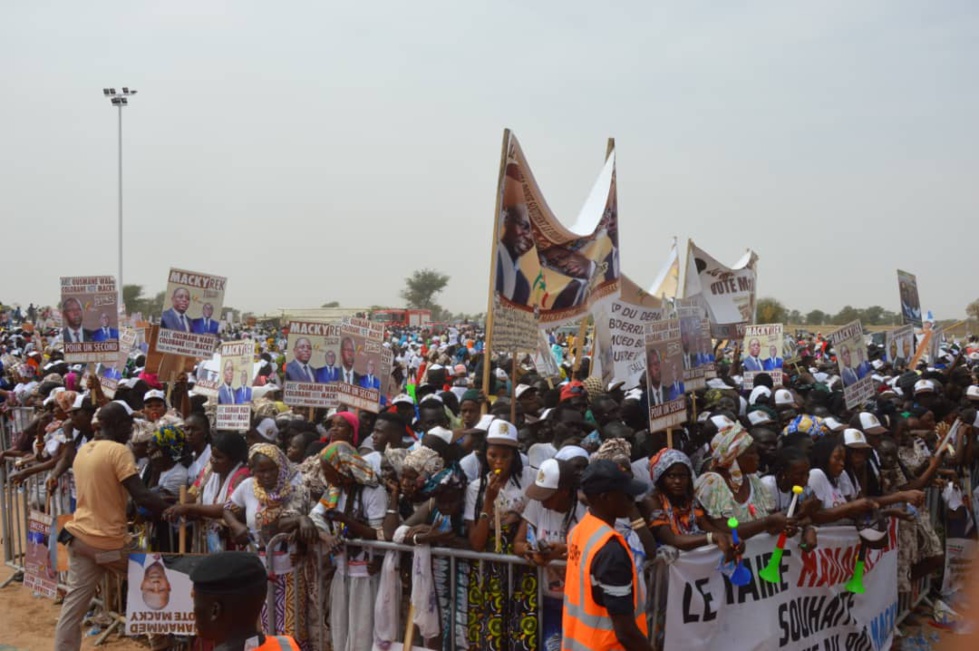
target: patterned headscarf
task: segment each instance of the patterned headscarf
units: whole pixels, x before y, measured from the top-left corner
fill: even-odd
[[[405,448],[395,448],[388,445],[383,454],[383,458],[386,463],[391,466],[397,476],[400,477],[402,470],[405,458],[408,452]]]
[[[742,473],[737,463],[737,458],[753,444],[753,440],[748,432],[737,423],[732,423],[731,425],[714,436],[711,442],[711,450],[715,468],[727,468],[730,478],[730,482],[736,489],[741,486],[743,479]]]
[[[442,471],[444,464],[442,457],[434,450],[425,446],[420,446],[408,453],[404,460],[403,468],[409,468],[415,471],[425,480]]]
[[[440,491],[444,489],[462,489],[466,487],[468,482],[465,474],[457,464],[453,464],[450,468],[445,468],[433,475],[426,481],[421,490],[421,496],[427,499],[433,497]]]
[[[679,450],[669,448],[665,448],[650,459],[649,465],[651,478],[655,487],[659,480],[672,466],[679,464],[683,464],[689,469],[691,476],[691,480],[695,479],[695,475],[692,464],[688,456]]]
[[[175,423],[167,423],[158,427],[154,433],[151,440],[164,454],[174,461],[178,461],[184,456],[186,440],[186,436],[181,424]]]
[[[801,432],[808,434],[811,438],[818,438],[823,436],[828,433],[828,429],[821,418],[804,414],[796,417],[784,428],[782,434],[787,435],[792,433]]]
[[[248,459],[250,467],[257,455],[262,455],[268,458],[277,466],[278,472],[275,486],[270,490],[266,490],[255,477],[252,485],[254,495],[263,508],[256,514],[255,519],[257,525],[264,526],[275,523],[284,513],[285,506],[291,498],[294,490],[293,479],[295,472],[284,452],[277,446],[265,443],[254,444],[249,450]]]
[[[374,487],[378,485],[378,478],[372,467],[357,451],[350,443],[342,441],[332,443],[322,450],[319,457],[322,462],[331,466],[337,473],[354,481],[361,486]],[[321,503],[328,509],[336,509],[343,490],[340,486],[329,485],[321,499]]]
[[[78,394],[74,391],[62,391],[55,394],[55,402],[61,411],[68,413],[76,399]]]
[[[624,458],[627,462],[631,457],[631,444],[623,438],[613,438],[604,441],[596,452],[592,456],[592,460],[604,459],[618,461]]]

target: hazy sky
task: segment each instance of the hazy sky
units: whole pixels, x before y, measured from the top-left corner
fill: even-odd
[[[124,113],[125,280],[159,292],[170,265],[228,276],[227,304],[250,310],[316,306],[333,299],[347,306],[399,303],[398,292],[411,271],[426,265],[452,275],[440,302],[452,311],[485,311],[495,188],[503,127],[514,129],[551,207],[570,223],[602,165],[607,136],[617,140],[623,270],[644,286],[654,278],[673,237],[691,238],[719,260],[732,263],[750,246],[760,254],[759,296],[775,296],[791,307],[835,311],[845,305],[898,307],[896,267],[917,273],[923,306],[942,318],[963,316],[965,304],[978,297],[976,239],[979,202],[979,5],[972,1],[680,2],[673,3],[548,1],[284,2],[171,0],[156,2],[7,2],[0,26],[0,82],[6,90],[0,106],[0,191],[4,273],[0,301],[57,301],[59,275],[116,274],[117,116],[100,89],[127,84],[140,92]]]

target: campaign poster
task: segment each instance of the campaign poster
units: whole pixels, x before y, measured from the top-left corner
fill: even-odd
[[[772,379],[775,386],[780,386],[784,383],[782,377],[784,362],[783,351],[784,345],[783,324],[746,325],[743,342],[741,347],[742,353],[741,365],[745,390],[751,390],[754,386],[754,376],[763,372],[768,374]]]
[[[376,413],[379,409],[381,382],[381,359],[384,330],[383,324],[356,318],[343,319],[340,329],[340,377],[337,384],[337,397],[340,403],[351,408],[362,409]]]
[[[209,397],[217,398],[218,394],[218,390],[222,382],[221,373],[221,353],[216,351],[210,359],[201,361],[197,366],[195,370],[195,383],[193,388],[195,393]]]
[[[56,564],[53,560],[50,546],[50,533],[53,527],[53,516],[31,509],[28,518],[27,547],[24,568],[24,586],[33,593],[48,598],[55,598],[57,593],[57,586],[58,574]]]
[[[393,351],[389,348],[385,347],[381,349],[380,362],[380,368],[381,388],[380,392],[382,405],[386,405],[398,394],[398,384],[392,374],[394,367],[394,356]]]
[[[779,581],[771,584],[758,576],[770,560],[777,539],[765,532],[746,540],[742,559],[750,580],[739,587],[730,582],[731,564],[725,564],[716,546],[706,546],[683,553],[668,568],[664,648],[673,651],[717,651],[786,649],[796,651],[883,651],[891,647],[899,610],[897,584],[898,555],[896,521],[891,520],[884,549],[867,549],[862,580],[863,592],[856,594],[845,589],[851,579],[861,544],[854,526],[828,526],[819,528],[819,544],[814,551],[802,551],[798,537],[786,539],[779,567]]]
[[[218,388],[218,403],[216,413],[216,429],[236,431],[247,431],[250,426],[251,415],[252,387],[254,364],[254,343],[250,339],[240,341],[222,342],[220,349],[221,382]]]
[[[215,351],[218,342],[219,322],[215,313],[221,314],[227,278],[218,276],[172,268],[169,275],[156,347],[158,352],[205,359],[210,358]]]
[[[110,399],[114,398],[115,393],[118,388],[118,384],[122,377],[121,371],[115,366],[111,366],[99,363],[96,367],[96,376],[98,377],[103,393]]]
[[[492,260],[494,295],[503,308],[521,311],[533,316],[542,324],[554,326],[587,316],[591,305],[618,294],[620,273],[615,154],[614,147],[608,152],[604,165],[576,220],[566,220],[567,226],[553,213],[544,198],[515,136],[507,131],[498,198],[500,210],[495,223],[496,259]]]
[[[548,338],[544,331],[540,331],[538,346],[533,355],[533,362],[536,370],[539,375],[544,378],[560,378],[560,368],[548,342]]]
[[[193,586],[189,574],[204,556],[148,553],[133,553],[129,555],[128,572],[128,587],[126,617],[126,633],[131,636],[168,634],[190,636],[196,633],[192,592]]]
[[[697,304],[689,304],[683,299],[677,299],[676,315],[680,323],[681,342],[685,387],[687,391],[696,391],[706,388],[706,380],[716,375],[712,345],[709,328],[709,320],[702,306]]]
[[[915,333],[913,325],[905,325],[885,333],[885,346],[884,353],[886,361],[896,368],[906,368],[913,358],[914,354]]]
[[[706,308],[710,319],[712,336],[721,339],[738,339],[743,337],[746,326],[754,320],[757,255],[750,251],[732,267],[727,267],[689,241],[687,270],[684,281],[684,297],[698,298]]]
[[[498,295],[494,296],[492,312],[492,348],[497,351],[527,351],[535,349],[540,329],[538,322],[538,311],[524,311],[505,304]]]
[[[96,362],[115,363],[119,352],[118,297],[115,278],[111,276],[60,277],[61,292],[62,336],[64,347],[65,361],[69,363]]]
[[[871,365],[867,359],[866,345],[860,321],[853,321],[830,334],[829,338],[835,352],[844,389],[844,397],[847,409],[853,409],[872,398],[874,390]]]
[[[340,366],[340,324],[310,321],[290,321],[288,330],[285,373],[284,400],[287,405],[323,408],[333,408],[338,406],[337,391],[341,375]]]
[[[622,277],[622,297],[604,304],[595,312],[595,336],[603,383],[607,386],[614,381],[623,380],[627,388],[638,386],[642,377],[646,372],[645,353],[645,329],[647,324],[661,320],[664,314],[658,299],[644,303],[641,296],[633,295],[629,290],[634,286],[628,278]]]
[[[897,270],[898,279],[902,320],[902,324],[910,324],[919,327],[923,326],[922,314],[916,279],[915,275],[905,271]]]
[[[686,403],[683,373],[683,358],[679,321],[675,319],[667,319],[647,324],[645,335],[646,383],[649,407],[650,432],[662,431],[683,424],[686,419]]]

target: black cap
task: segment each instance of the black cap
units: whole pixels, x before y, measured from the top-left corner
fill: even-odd
[[[267,573],[265,567],[255,554],[244,552],[221,552],[205,556],[190,573],[190,578],[197,592],[216,595],[265,593],[267,587]]]
[[[635,480],[619,468],[615,462],[605,459],[591,461],[582,474],[581,479],[581,489],[587,495],[596,495],[609,492],[618,491],[633,497],[641,495],[646,492],[647,488],[642,482]]]

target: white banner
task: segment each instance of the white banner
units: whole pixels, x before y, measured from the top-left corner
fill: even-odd
[[[744,326],[754,320],[757,255],[750,251],[732,267],[726,267],[690,241],[688,245],[687,270],[684,281],[684,298],[693,298],[699,296],[708,311],[711,323],[711,334],[716,338],[740,338],[744,333]]]
[[[867,550],[862,594],[849,593],[844,587],[852,575],[860,544],[854,527],[823,527],[819,529],[818,547],[814,552],[802,553],[796,540],[788,540],[781,564],[781,582],[770,584],[757,576],[769,561],[776,539],[767,535],[756,536],[747,542],[744,561],[752,573],[752,581],[741,587],[733,586],[718,569],[721,556],[716,547],[706,547],[683,554],[670,566],[665,648],[675,651],[731,651],[790,649],[795,650],[881,651],[890,647],[898,613],[896,527],[891,525],[886,550]]]

